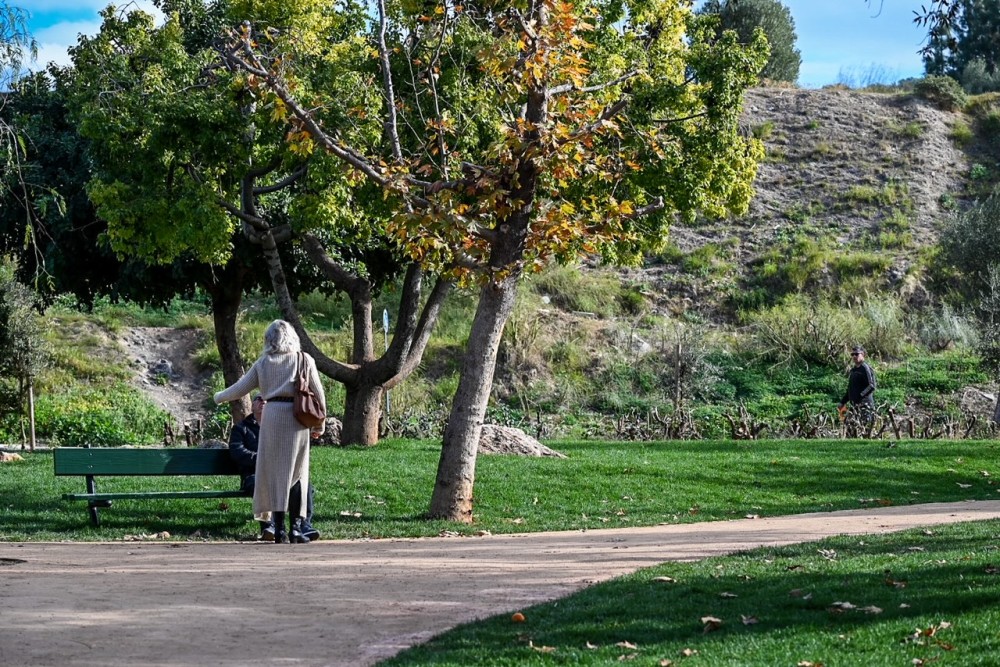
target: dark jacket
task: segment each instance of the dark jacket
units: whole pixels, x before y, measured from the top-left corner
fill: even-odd
[[[876,388],[876,380],[874,372],[867,362],[863,362],[851,368],[849,375],[847,390],[840,403],[844,406],[849,402],[855,405],[864,404],[874,404],[874,392]]]
[[[260,427],[254,416],[251,414],[233,427],[229,439],[229,450],[231,459],[236,462],[244,479],[248,476],[255,474],[257,456],[259,432]]]

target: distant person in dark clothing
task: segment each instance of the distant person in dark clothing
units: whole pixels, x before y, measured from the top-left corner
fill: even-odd
[[[876,387],[876,380],[874,372],[870,365],[865,361],[865,348],[856,345],[852,350],[851,355],[854,365],[849,372],[847,389],[840,403],[839,409],[843,415],[846,410],[848,403],[854,407],[863,423],[870,424],[874,419],[875,408],[874,399],[874,394]]]
[[[242,479],[241,490],[248,495],[253,495],[255,487],[255,478],[260,422],[266,402],[259,393],[252,399],[252,413],[233,427],[229,440],[230,457],[238,465]],[[305,519],[302,525],[302,536],[307,541],[319,539],[320,534],[311,524],[313,513],[314,487],[310,483],[308,490]],[[301,506],[301,484],[296,483],[290,490],[289,499],[290,512],[296,512]],[[261,540],[274,541],[275,528],[273,521],[261,521]]]

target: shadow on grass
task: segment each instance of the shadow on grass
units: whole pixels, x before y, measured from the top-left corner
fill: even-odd
[[[639,664],[734,665],[821,664],[898,665],[955,651],[950,664],[1000,664],[1000,639],[994,631],[1000,615],[1000,553],[996,552],[1000,521],[937,528],[932,536],[916,530],[889,536],[838,538],[774,549],[762,549],[693,564],[665,564],[599,585],[564,599],[522,610],[528,621],[515,625],[506,614],[459,627],[388,661],[384,665],[438,665],[611,664],[636,658]],[[669,576],[673,584],[655,580]]]

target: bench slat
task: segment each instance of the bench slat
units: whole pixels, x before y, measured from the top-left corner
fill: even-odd
[[[239,474],[237,465],[231,460],[228,449],[177,449],[55,448],[54,453],[54,468],[56,476],[77,475],[108,475],[131,476],[171,475],[230,475]]]
[[[175,498],[211,498],[250,497],[241,491],[234,490],[232,491],[203,491],[127,492],[97,493],[92,494],[86,493],[63,493],[62,498],[66,500],[91,500],[96,501],[126,499],[152,499]]]

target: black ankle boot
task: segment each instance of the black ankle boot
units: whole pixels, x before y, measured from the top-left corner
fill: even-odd
[[[302,544],[309,543],[310,539],[304,535],[302,524],[302,520],[300,517],[296,517],[292,522],[290,539],[292,543],[297,543]]]
[[[275,543],[287,544],[290,542],[285,523],[285,512],[273,512],[273,517],[275,533]]]

